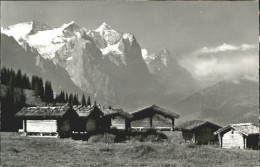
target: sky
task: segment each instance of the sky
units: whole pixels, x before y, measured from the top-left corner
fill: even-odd
[[[251,1],[199,2],[187,2],[181,1],[169,2],[109,2],[77,1],[59,1],[17,2],[6,2],[1,1],[1,26],[5,27],[9,25],[32,20],[36,20],[52,27],[58,27],[65,23],[75,21],[78,25],[83,26],[88,29],[95,29],[104,22],[108,23],[117,31],[133,33],[142,48],[146,48],[149,52],[157,52],[164,48],[168,48],[173,56],[177,57],[180,63],[188,69],[196,79],[210,82],[217,79],[234,79],[240,76],[257,79],[258,75],[258,43],[259,39],[258,10],[258,1]]]

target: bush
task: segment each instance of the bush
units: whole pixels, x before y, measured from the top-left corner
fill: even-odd
[[[149,135],[145,137],[144,137],[143,141],[146,142],[163,142],[163,139],[159,137],[161,136],[156,135]]]
[[[105,134],[99,134],[90,136],[88,140],[89,142],[96,143],[100,142],[105,143],[113,143],[115,140],[115,135],[107,133],[103,133]]]
[[[143,136],[141,135],[134,134],[136,135],[132,135],[130,138],[130,141],[135,142],[143,142]]]
[[[131,133],[130,141],[134,141],[135,143],[135,141],[144,142],[164,142],[164,140],[168,139],[167,135],[163,134],[165,133],[156,132],[156,130],[152,129],[150,129],[144,132],[135,132]]]
[[[190,143],[185,146],[188,148],[195,148],[197,146],[193,143]]]

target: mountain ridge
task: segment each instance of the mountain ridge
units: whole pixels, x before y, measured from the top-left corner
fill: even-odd
[[[2,33],[14,38],[18,44],[23,47],[25,51],[30,52],[35,55],[36,59],[41,61],[36,61],[36,66],[45,70],[43,63],[39,63],[44,60],[52,61],[55,66],[65,69],[74,84],[84,92],[91,94],[95,98],[107,104],[119,104],[119,107],[129,106],[131,108],[140,107],[144,101],[148,104],[156,102],[157,97],[153,97],[153,94],[159,94],[161,98],[165,92],[178,92],[180,88],[176,89],[170,84],[166,84],[163,82],[175,82],[175,85],[188,85],[180,89],[194,90],[196,86],[189,84],[180,83],[186,79],[193,83],[195,79],[191,75],[187,75],[177,80],[167,80],[175,71],[181,75],[188,72],[185,68],[180,66],[176,60],[174,69],[165,74],[170,67],[165,68],[164,72],[157,72],[151,73],[149,66],[143,58],[141,48],[137,40],[133,34],[120,32],[115,30],[108,24],[104,22],[96,30],[89,30],[76,24],[73,20],[72,22],[64,24],[56,28],[51,28],[44,24],[38,22],[27,24],[20,23],[6,28],[1,28]],[[12,34],[12,28],[19,29],[20,25],[26,26],[24,34]],[[167,64],[168,59],[157,63],[155,65]],[[27,26],[34,24],[39,26],[35,26],[34,33],[30,34],[29,30],[32,31],[33,26]],[[164,52],[168,58],[173,56],[168,53]],[[167,75],[162,77],[159,75]],[[164,87],[171,87],[169,89]],[[129,105],[126,103],[133,103]],[[176,69],[180,69],[178,72]]]

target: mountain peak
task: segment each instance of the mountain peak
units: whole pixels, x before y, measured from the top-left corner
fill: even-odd
[[[112,28],[110,25],[105,22],[104,22],[95,30],[100,32],[101,31],[107,30],[111,30]]]
[[[66,28],[67,27],[71,25],[74,25],[75,23],[76,22],[72,21],[71,22],[63,24],[62,27]]]
[[[3,33],[7,35],[7,36],[11,36],[15,38],[18,43],[20,44],[22,43],[21,40],[23,38],[27,35],[30,34],[34,34],[38,32],[38,31],[49,30],[50,28],[48,26],[37,21],[27,21],[29,22],[25,22],[16,24],[9,26],[6,28],[1,29],[1,33]]]
[[[122,37],[124,39],[128,39],[131,43],[136,40],[134,35],[130,33],[124,33]]]
[[[63,29],[76,26],[78,27],[77,23],[76,25],[74,21],[72,21],[68,23],[62,25],[62,28],[65,28]]]
[[[70,22],[65,24],[64,23],[61,27],[62,29],[67,31],[70,32],[77,32],[81,29],[80,26],[79,26],[73,21]]]
[[[105,22],[103,22],[102,25],[105,26],[110,26]]]

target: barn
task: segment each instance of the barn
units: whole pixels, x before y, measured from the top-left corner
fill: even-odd
[[[217,142],[217,138],[213,133],[217,130],[221,128],[221,126],[215,124],[207,121],[199,120],[191,120],[193,121],[188,121],[177,126],[176,129],[182,131],[182,135],[184,140],[192,143],[199,144],[207,144]]]
[[[74,131],[81,132],[93,132],[100,131],[102,127],[102,118],[104,114],[96,104],[95,104],[91,106],[84,106],[80,105],[76,106],[73,106],[73,108],[79,116],[79,118],[77,124],[77,129]]]
[[[223,148],[233,148],[244,149],[249,148],[254,149],[258,149],[259,137],[259,127],[255,125],[252,123],[240,123],[238,124],[230,124],[214,132],[214,135],[218,135],[219,143],[220,147]]]
[[[151,106],[146,107],[138,110],[132,113],[131,113],[133,117],[131,120],[131,123],[132,129],[142,130],[143,129],[149,129],[154,128],[152,129],[167,130],[174,130],[175,119],[180,117],[178,114],[174,113],[162,108],[155,105],[151,105]]]
[[[22,131],[27,135],[51,136],[62,137],[70,137],[72,132],[75,128],[76,123],[78,118],[78,115],[71,107],[67,106],[57,106],[53,107],[24,107],[21,111],[17,112],[15,116],[20,119],[23,123],[23,127]]]
[[[131,129],[131,123],[130,121],[133,116],[127,112],[126,112],[121,109],[105,108],[101,110],[104,112],[104,115],[102,119],[103,125],[103,129],[106,130],[113,129],[113,128],[117,129],[130,131]]]

